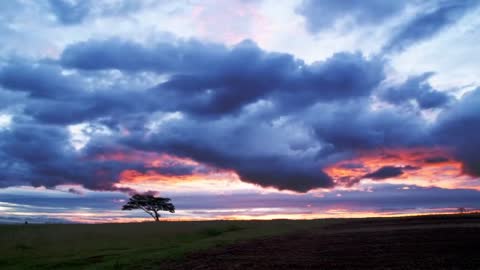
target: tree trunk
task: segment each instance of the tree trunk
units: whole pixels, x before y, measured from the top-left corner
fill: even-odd
[[[161,221],[159,219],[160,216],[156,210],[154,213],[154,218],[156,222],[157,222]]]

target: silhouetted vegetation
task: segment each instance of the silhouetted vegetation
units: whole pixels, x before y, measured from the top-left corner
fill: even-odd
[[[167,198],[156,197],[152,195],[148,194],[143,195],[141,194],[135,194],[129,199],[128,203],[123,206],[121,210],[130,210],[141,209],[150,215],[154,220],[158,222],[160,217],[159,211],[167,211],[171,213],[175,213],[175,206],[171,203],[171,199]]]

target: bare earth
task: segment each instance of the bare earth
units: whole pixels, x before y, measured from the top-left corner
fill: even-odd
[[[159,269],[343,269],[480,269],[480,218],[476,217],[464,218],[460,217],[445,220],[440,218],[418,218],[355,220],[286,235],[245,242],[204,252],[191,254],[181,262],[175,261],[159,264]]]

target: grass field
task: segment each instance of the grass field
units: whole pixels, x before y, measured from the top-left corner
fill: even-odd
[[[140,266],[147,269],[162,259],[179,259],[187,252],[225,245],[243,240],[280,234],[292,231],[321,226],[327,222],[322,220],[304,221],[276,220],[274,221],[219,221],[140,223],[118,224],[88,224],[0,225],[0,269],[123,269],[135,266],[136,270]]]
[[[329,269],[335,269],[339,262],[346,263],[359,263],[373,251],[380,253],[375,258],[386,256],[386,260],[397,253],[402,254],[415,253],[415,240],[425,236],[425,249],[417,252],[432,253],[429,242],[434,247],[445,245],[461,251],[464,242],[472,241],[479,242],[468,235],[480,233],[480,215],[446,215],[434,216],[394,218],[352,219],[336,219],[301,221],[285,220],[263,221],[225,221],[104,224],[90,225],[84,224],[0,225],[0,269],[164,269],[191,269],[192,265],[209,265],[212,261],[221,269],[226,267],[231,268],[229,262],[234,261],[236,266],[249,268],[251,257],[260,263],[263,259],[269,266],[273,262],[281,264],[273,267],[279,269],[296,261],[300,261],[299,267],[294,269],[304,269],[301,263],[308,259],[315,263],[330,263]],[[381,255],[382,250],[391,248],[393,242],[396,249]],[[326,253],[331,261],[317,261]],[[344,258],[353,258],[354,253],[356,257],[350,262]],[[210,266],[202,269],[218,269]],[[367,255],[360,256],[362,249]],[[444,237],[456,235],[454,239]],[[462,255],[469,256],[468,252]]]

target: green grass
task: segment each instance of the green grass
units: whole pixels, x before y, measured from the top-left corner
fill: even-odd
[[[161,264],[160,260],[171,259],[180,259],[188,253],[196,251],[230,244],[255,238],[264,237],[302,230],[321,232],[323,226],[345,223],[374,225],[380,221],[385,225],[394,225],[401,221],[405,225],[426,224],[445,224],[463,223],[478,220],[480,214],[466,214],[464,215],[438,215],[418,217],[342,219],[310,220],[236,221],[171,222],[148,223],[104,224],[89,225],[83,224],[0,225],[0,269],[4,270],[15,269],[149,269],[155,269]]]
[[[155,266],[163,259],[180,259],[187,253],[249,239],[268,236],[320,226],[327,222],[330,224],[335,221],[324,221],[320,220],[306,221],[276,220],[272,221],[220,221],[186,222],[137,223],[123,224],[104,224],[90,225],[86,224],[0,225],[0,269],[127,269],[131,268],[140,269],[149,269],[149,266]]]

